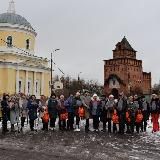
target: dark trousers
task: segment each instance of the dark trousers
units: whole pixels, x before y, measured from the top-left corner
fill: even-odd
[[[111,118],[107,118],[108,126],[108,132],[111,133]]]
[[[50,127],[53,128],[55,127],[56,118],[50,118]]]
[[[59,120],[59,129],[61,130],[65,130],[66,128],[66,120]]]
[[[131,123],[127,123],[127,133],[134,133],[134,129],[135,125],[134,122],[129,122]]]
[[[149,113],[146,111],[144,111],[143,114],[143,119],[141,127],[142,133],[143,131],[146,132],[147,125],[147,121],[149,118]]]
[[[2,120],[2,131],[3,133],[7,132],[7,119],[3,117]]]
[[[77,114],[76,117],[76,125],[79,127],[80,118]]]
[[[142,123],[137,123],[135,124],[136,128],[136,132],[139,133],[140,129],[141,127],[142,129]]]
[[[21,127],[24,127],[24,125],[26,117],[21,117]]]
[[[113,133],[116,133],[117,131],[117,124],[115,123],[113,123]]]
[[[144,119],[142,122],[141,129],[143,133],[143,131],[146,132],[147,124],[147,120]]]
[[[46,122],[42,121],[43,125],[43,130],[49,131],[48,130],[48,122]]]
[[[68,114],[67,126],[67,130],[73,130],[74,118],[74,113],[71,112],[69,113]]]
[[[93,127],[94,129],[98,129],[99,127],[99,116],[95,115],[93,115]]]
[[[89,119],[90,118],[86,119],[85,131],[89,131]]]
[[[125,126],[125,113],[123,114],[119,114],[119,133],[124,134]]]
[[[31,131],[35,130],[34,129],[34,121],[35,120],[31,119],[29,121]]]
[[[103,121],[103,131],[106,131],[106,123],[108,123],[108,132],[111,133],[111,118],[104,118]]]

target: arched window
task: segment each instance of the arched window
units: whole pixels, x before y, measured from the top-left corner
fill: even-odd
[[[12,47],[12,38],[13,37],[9,36],[7,38],[7,47]]]
[[[30,47],[30,42],[28,38],[26,41],[26,49],[28,50]]]

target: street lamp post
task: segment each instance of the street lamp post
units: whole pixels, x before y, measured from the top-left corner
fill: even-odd
[[[78,87],[81,91],[81,87],[80,78],[80,74],[83,72],[79,72],[78,75]]]
[[[83,72],[79,72],[78,75],[78,81],[80,81],[80,74]]]
[[[52,94],[53,86],[53,79],[52,81],[53,76],[52,71],[53,73],[53,53],[61,49],[55,49],[52,54],[52,51],[51,54],[51,81],[50,79],[51,85],[50,83],[51,87],[51,92]]]

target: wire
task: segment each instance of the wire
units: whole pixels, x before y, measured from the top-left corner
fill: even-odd
[[[12,44],[11,43],[11,47],[13,47],[29,55],[30,56],[32,55],[28,52],[20,48],[19,48],[16,46]],[[66,74],[58,67],[55,62],[51,61],[53,62],[55,66],[57,66],[58,70],[64,75]],[[5,42],[7,44],[9,43],[4,40],[2,38],[1,41]],[[58,50],[60,49],[56,49],[56,51]],[[33,56],[36,57],[38,56]],[[20,54],[22,54],[21,52]]]

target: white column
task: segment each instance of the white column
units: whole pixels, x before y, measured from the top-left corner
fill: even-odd
[[[18,95],[19,91],[19,68],[17,68],[16,73],[16,92]]]
[[[25,84],[25,94],[28,95],[28,71],[26,69],[26,73]]]
[[[41,76],[41,93],[39,94],[43,95],[44,93],[44,73],[42,71]]]
[[[37,95],[36,90],[36,72],[34,72],[34,78],[33,76],[34,81],[33,85],[34,83],[33,89],[34,87],[34,93],[33,91],[34,95],[38,96]]]

